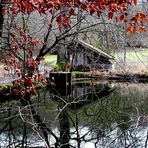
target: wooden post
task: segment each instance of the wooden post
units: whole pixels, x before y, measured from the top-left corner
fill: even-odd
[[[51,72],[50,75],[50,81],[55,84],[53,90],[51,87],[51,93],[57,94],[58,96],[58,94],[62,96],[66,96],[70,94],[71,92],[71,73],[69,72]]]

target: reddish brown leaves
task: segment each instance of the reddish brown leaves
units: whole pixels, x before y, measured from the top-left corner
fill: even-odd
[[[37,91],[35,85],[36,82],[40,82],[45,83],[44,77],[40,74],[34,74],[33,77],[22,77],[21,79],[17,80],[16,79],[13,83],[13,87],[12,90],[15,95],[18,95],[25,99],[25,96],[32,94],[37,93]]]
[[[110,11],[108,14],[108,18],[111,19],[113,18],[114,14],[114,12]]]
[[[133,33],[132,27],[128,27],[127,30],[127,34],[130,35]]]
[[[61,32],[62,28],[62,15],[58,15],[56,19],[58,26],[58,27]]]
[[[75,10],[72,8],[69,10],[70,15],[75,16],[76,16]]]
[[[59,10],[61,7],[60,2],[56,1],[54,1],[53,4],[55,10]]]
[[[62,14],[58,15],[56,19],[58,26],[58,27],[60,31],[63,29],[70,27],[69,21],[69,17],[65,14],[61,15]]]
[[[141,33],[144,32],[146,32],[146,30],[144,26],[144,24],[148,24],[148,20],[146,15],[143,13],[139,13],[141,12],[137,13],[136,13],[134,17],[133,16],[129,22],[129,26],[127,30],[128,35],[129,34],[132,34],[138,31]],[[140,28],[139,26],[140,24]]]
[[[136,6],[138,1],[136,0],[134,0],[134,3]]]
[[[144,26],[140,26],[139,29],[140,32],[143,33],[141,32],[146,32],[146,30]]]
[[[84,3],[83,2],[80,6],[83,10],[87,10],[87,5]]]
[[[32,78],[28,78],[27,81],[28,85],[31,86],[33,85],[33,79]]]
[[[123,13],[121,16],[120,14],[120,21],[123,21],[125,17]]]
[[[117,12],[119,17],[116,16],[118,21],[122,21],[126,23],[126,24],[129,22],[131,26],[131,22],[137,24],[140,22],[141,25],[144,26],[144,24],[148,22],[148,21],[145,21],[147,16],[145,14],[141,13],[137,13],[131,20],[132,21],[127,21],[128,15],[127,9],[130,4],[131,6],[133,2],[134,5],[137,5],[138,0],[120,0],[116,1],[112,0],[106,1],[108,0],[90,0],[92,1],[84,0],[54,0],[50,1],[38,0],[13,0],[13,4],[11,10],[14,15],[16,15],[19,13],[29,14],[35,11],[37,11],[41,14],[39,15],[46,15],[48,11],[52,15],[59,13],[60,14],[56,17],[57,24],[60,31],[65,28],[70,27],[70,20],[69,16],[76,16],[76,10],[77,8],[81,8],[83,11],[87,11],[88,12],[92,15],[95,14],[99,16],[102,12],[107,10],[108,12],[108,19],[113,19]],[[63,12],[61,10],[65,7],[66,7],[67,11],[65,12]],[[12,0],[5,0],[8,2],[12,4]],[[50,26],[52,27],[52,23]]]
[[[137,27],[135,26],[129,26],[127,29],[127,34],[129,35],[133,34],[138,31],[141,33],[146,32],[146,30],[144,26]]]

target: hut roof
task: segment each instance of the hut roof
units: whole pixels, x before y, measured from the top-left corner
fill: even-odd
[[[109,59],[114,59],[114,57],[110,55],[95,47],[81,40],[76,40],[72,41],[69,45],[68,48],[73,49],[74,46],[75,48],[75,45],[81,45],[81,46],[85,48],[83,49],[87,49],[95,52],[99,54],[100,55],[101,55],[106,58]],[[51,51],[52,54],[56,52],[57,50],[57,48],[55,48],[52,50]]]
[[[81,40],[79,40],[75,42],[77,43],[84,47],[97,53],[100,54],[105,57],[109,59],[115,59],[113,57],[99,49]]]

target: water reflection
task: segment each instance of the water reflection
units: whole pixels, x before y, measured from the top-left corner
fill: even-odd
[[[73,148],[71,147],[80,148],[123,148],[127,147],[132,148],[139,148],[147,146],[148,115],[148,110],[147,106],[148,102],[147,97],[148,99],[148,84],[132,84],[93,81],[84,81],[74,82],[72,86],[71,93],[67,96],[54,95],[51,91],[44,91],[47,93],[40,92],[40,98],[36,99],[33,95],[32,100],[24,103],[19,101],[14,100],[9,102],[1,103],[0,116],[0,147],[8,147],[12,148],[19,147],[42,147]]]

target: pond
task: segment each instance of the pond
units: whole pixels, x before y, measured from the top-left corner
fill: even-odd
[[[4,102],[0,104],[0,148],[32,147],[31,148],[35,147],[40,148],[44,147],[59,148],[135,148],[147,147],[148,143],[148,92],[148,83],[128,83],[109,81],[88,80],[82,81],[76,81],[72,82],[72,85],[66,96],[59,94],[57,95],[53,90],[49,89],[41,90],[38,96],[32,96],[32,100],[25,102],[22,100],[15,100],[15,98],[10,101]],[[63,87],[61,91],[64,91]]]

